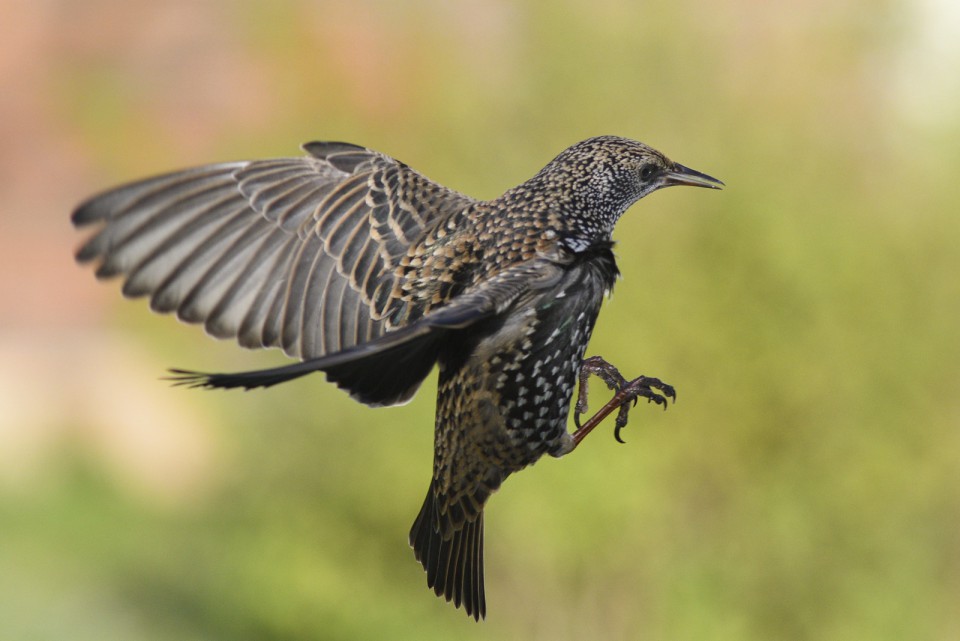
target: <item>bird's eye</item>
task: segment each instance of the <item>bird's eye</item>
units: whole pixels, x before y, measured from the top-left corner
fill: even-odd
[[[641,168],[640,175],[641,180],[645,181],[649,181],[655,174],[657,170],[657,166],[651,163],[645,165]]]

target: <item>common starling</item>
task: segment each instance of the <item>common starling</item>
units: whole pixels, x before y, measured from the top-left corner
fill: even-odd
[[[235,338],[244,348],[277,347],[302,361],[273,369],[227,374],[205,374],[173,369],[177,382],[206,388],[266,387],[318,371],[367,406],[386,406],[408,401],[436,363],[439,369],[433,474],[426,497],[408,538],[433,590],[477,619],[485,616],[483,569],[483,508],[508,475],[536,462],[544,453],[559,457],[571,451],[598,421],[618,407],[617,438],[630,404],[640,396],[664,405],[674,389],[652,377],[626,381],[601,358],[583,358],[602,301],[618,275],[611,237],[616,221],[635,201],[660,188],[675,185],[721,188],[721,181],[673,162],[646,144],[604,135],[568,147],[531,179],[490,201],[476,200],[435,183],[395,159],[360,146],[336,142],[308,142],[305,157],[206,165],[132,183],[94,197],[79,206],[71,218],[76,226],[97,225],[97,230],[76,253],[79,263],[97,262],[96,277],[122,276],[124,296],[149,296],[152,309],[202,326],[216,338]],[[574,386],[582,381],[574,418],[586,410],[586,377],[596,373],[618,394],[592,421],[569,434],[566,423]]]

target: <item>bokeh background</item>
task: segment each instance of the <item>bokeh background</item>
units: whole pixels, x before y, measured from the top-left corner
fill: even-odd
[[[960,10],[953,0],[718,0],[714,2],[420,1],[254,2],[3,0],[0,11],[0,638],[42,640],[467,639],[960,640]],[[488,621],[479,626],[431,595],[405,541],[430,477],[434,383],[401,409],[369,410],[315,376],[260,393],[210,393],[171,388],[159,379],[167,366],[244,370],[284,362],[280,355],[245,352],[121,298],[116,283],[101,284],[71,259],[82,238],[67,219],[79,199],[115,183],[195,163],[293,154],[310,138],[353,141],[390,153],[446,185],[487,198],[529,177],[562,148],[590,134],[632,136],[728,183],[727,191],[669,190],[641,202],[621,221],[616,235],[623,279],[602,315],[589,353],[605,354],[629,375],[654,374],[677,385],[679,402],[666,413],[638,405],[621,446],[604,427],[571,457],[545,460],[511,479],[489,505],[487,520]]]

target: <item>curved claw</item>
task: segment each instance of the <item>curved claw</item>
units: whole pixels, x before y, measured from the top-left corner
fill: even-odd
[[[624,426],[622,425],[616,425],[614,435],[616,441],[621,444],[625,444],[627,442],[621,438],[620,434],[621,430]]]

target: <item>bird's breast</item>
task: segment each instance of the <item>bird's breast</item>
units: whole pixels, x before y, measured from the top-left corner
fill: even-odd
[[[495,404],[499,418],[496,435],[491,435],[498,444],[495,450],[504,469],[516,470],[534,462],[545,453],[557,451],[562,446],[571,398],[580,365],[610,279],[609,272],[594,262],[582,261],[566,267],[564,275],[556,284],[519,301],[498,320],[491,331],[469,347],[469,354],[441,361],[440,395],[446,392],[482,396]]]

